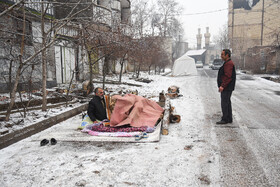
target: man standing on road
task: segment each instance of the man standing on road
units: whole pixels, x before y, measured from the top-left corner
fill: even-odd
[[[104,96],[104,91],[103,89],[98,87],[99,88],[96,88],[94,92],[95,92],[95,96],[93,98],[89,103],[88,109],[87,111],[88,115],[93,122],[102,121],[105,119],[107,119],[106,108],[106,106]]]
[[[224,62],[224,63],[220,68],[218,72],[217,82],[218,84],[219,91],[221,94],[221,106],[223,115],[221,121],[219,121],[215,124],[223,124],[232,123],[232,112],[231,99],[232,91],[233,91],[235,87],[236,77],[236,73],[234,64],[230,57],[231,57],[231,51],[228,49],[224,49],[221,54],[221,57]]]

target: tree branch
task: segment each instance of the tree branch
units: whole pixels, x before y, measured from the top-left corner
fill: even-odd
[[[22,0],[18,2],[13,5],[6,10],[1,13],[0,12],[0,17],[4,15],[5,14],[10,11],[18,5],[22,3],[23,2],[25,1],[23,0]]]

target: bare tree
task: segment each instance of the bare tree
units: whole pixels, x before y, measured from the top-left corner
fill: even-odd
[[[89,85],[93,85],[92,83],[93,75],[94,71],[93,70],[95,65],[99,62],[103,60],[103,68],[102,72],[103,78],[103,87],[105,83],[105,77],[109,70],[109,62],[113,55],[119,50],[118,47],[120,42],[120,36],[117,34],[109,30],[105,30],[97,29],[91,24],[87,24],[82,26],[82,30],[83,44],[82,44],[87,52],[87,53],[89,60],[90,75],[89,76]]]
[[[159,8],[158,11],[162,18],[161,23],[161,36],[167,37],[165,36],[171,36],[172,26],[172,25],[176,19],[176,16],[182,12],[182,9],[179,7],[177,2],[175,1],[177,0],[158,0],[157,3]]]
[[[116,47],[114,55],[115,59],[117,59],[120,65],[119,80],[120,83],[121,81],[124,68],[124,65],[130,54],[132,50],[133,51],[135,47],[135,41],[134,43],[131,34],[130,36],[126,35],[122,32],[123,28],[120,27],[117,33],[114,33],[118,36],[118,40],[116,43]]]
[[[134,30],[134,36],[139,38],[144,37],[145,33],[145,28],[147,27],[149,19],[149,13],[148,4],[148,0],[135,0],[134,2],[133,0],[132,19],[132,23]]]
[[[19,61],[19,65],[17,71],[14,85],[12,91],[10,95],[11,95],[11,100],[7,111],[6,118],[5,120],[8,121],[9,119],[10,113],[12,109],[15,102],[15,97],[17,89],[18,82],[20,78],[21,71],[24,65],[23,59],[22,59],[24,51],[24,47],[25,33],[25,10],[23,7],[23,30],[21,42],[20,52]]]
[[[39,64],[38,63],[34,63],[26,65],[22,71],[21,76],[23,80],[22,82],[24,83],[23,86],[24,88],[23,89],[27,91],[23,91],[18,89],[18,92],[21,102],[20,104],[23,109],[23,118],[26,118],[28,108],[30,104],[33,100],[34,99],[32,95],[32,93],[34,85],[33,80],[33,76],[36,64],[37,65]],[[28,71],[27,77],[23,76],[23,73],[26,71]],[[25,102],[23,101],[23,97],[24,97],[28,100]],[[26,94],[23,96],[22,94],[22,92]],[[26,85],[27,88],[25,88]],[[29,68],[30,67],[32,68]]]
[[[47,8],[49,4],[48,3],[46,8],[44,7],[44,3],[42,3],[41,6],[41,24],[42,42],[42,61],[41,59],[42,65],[42,94],[42,111],[46,111],[47,109],[47,92],[46,88],[47,76],[47,71],[46,52],[46,47],[45,49],[46,44],[46,40],[45,23],[45,18],[46,12],[48,8]]]
[[[219,44],[220,50],[224,49],[228,49],[230,44],[228,34],[228,27],[227,25],[223,25],[223,27],[219,29],[219,31],[218,35],[214,36],[214,41],[218,46]]]
[[[21,72],[24,66],[33,60],[40,54],[51,46],[56,42],[58,33],[63,27],[71,22],[76,15],[88,9],[89,6],[87,7],[67,16],[65,19],[57,20],[53,23],[53,27],[52,27],[46,31],[44,36],[46,37],[47,36],[44,41],[41,48],[36,50],[32,55],[28,56],[24,56],[25,40],[26,31],[25,27],[26,23],[25,12],[26,12],[25,8],[24,8],[22,8],[23,22],[23,27],[21,43],[18,67],[17,66],[16,74],[13,87],[11,93],[11,99],[7,112],[5,120],[8,121],[10,117],[10,114],[15,102],[15,97],[19,81],[21,76]],[[35,3],[40,3],[43,4],[48,2],[37,2]],[[23,3],[22,7],[23,7],[24,7],[24,3]],[[37,15],[38,14],[33,15],[36,17]],[[45,20],[45,16],[43,20],[44,22]],[[41,13],[44,14],[44,12]]]
[[[10,11],[11,11],[16,7],[19,5],[21,5],[24,1],[25,0],[21,0],[17,2],[2,12],[0,13],[0,17],[6,14]]]

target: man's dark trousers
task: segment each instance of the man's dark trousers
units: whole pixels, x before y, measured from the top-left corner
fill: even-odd
[[[222,120],[226,122],[231,123],[232,121],[232,114],[231,99],[232,91],[228,91],[226,90],[225,92],[225,90],[221,92],[221,106],[223,115]]]

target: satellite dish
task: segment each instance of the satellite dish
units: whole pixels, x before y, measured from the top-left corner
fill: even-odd
[[[247,0],[248,5],[251,9],[253,5],[253,0]]]

